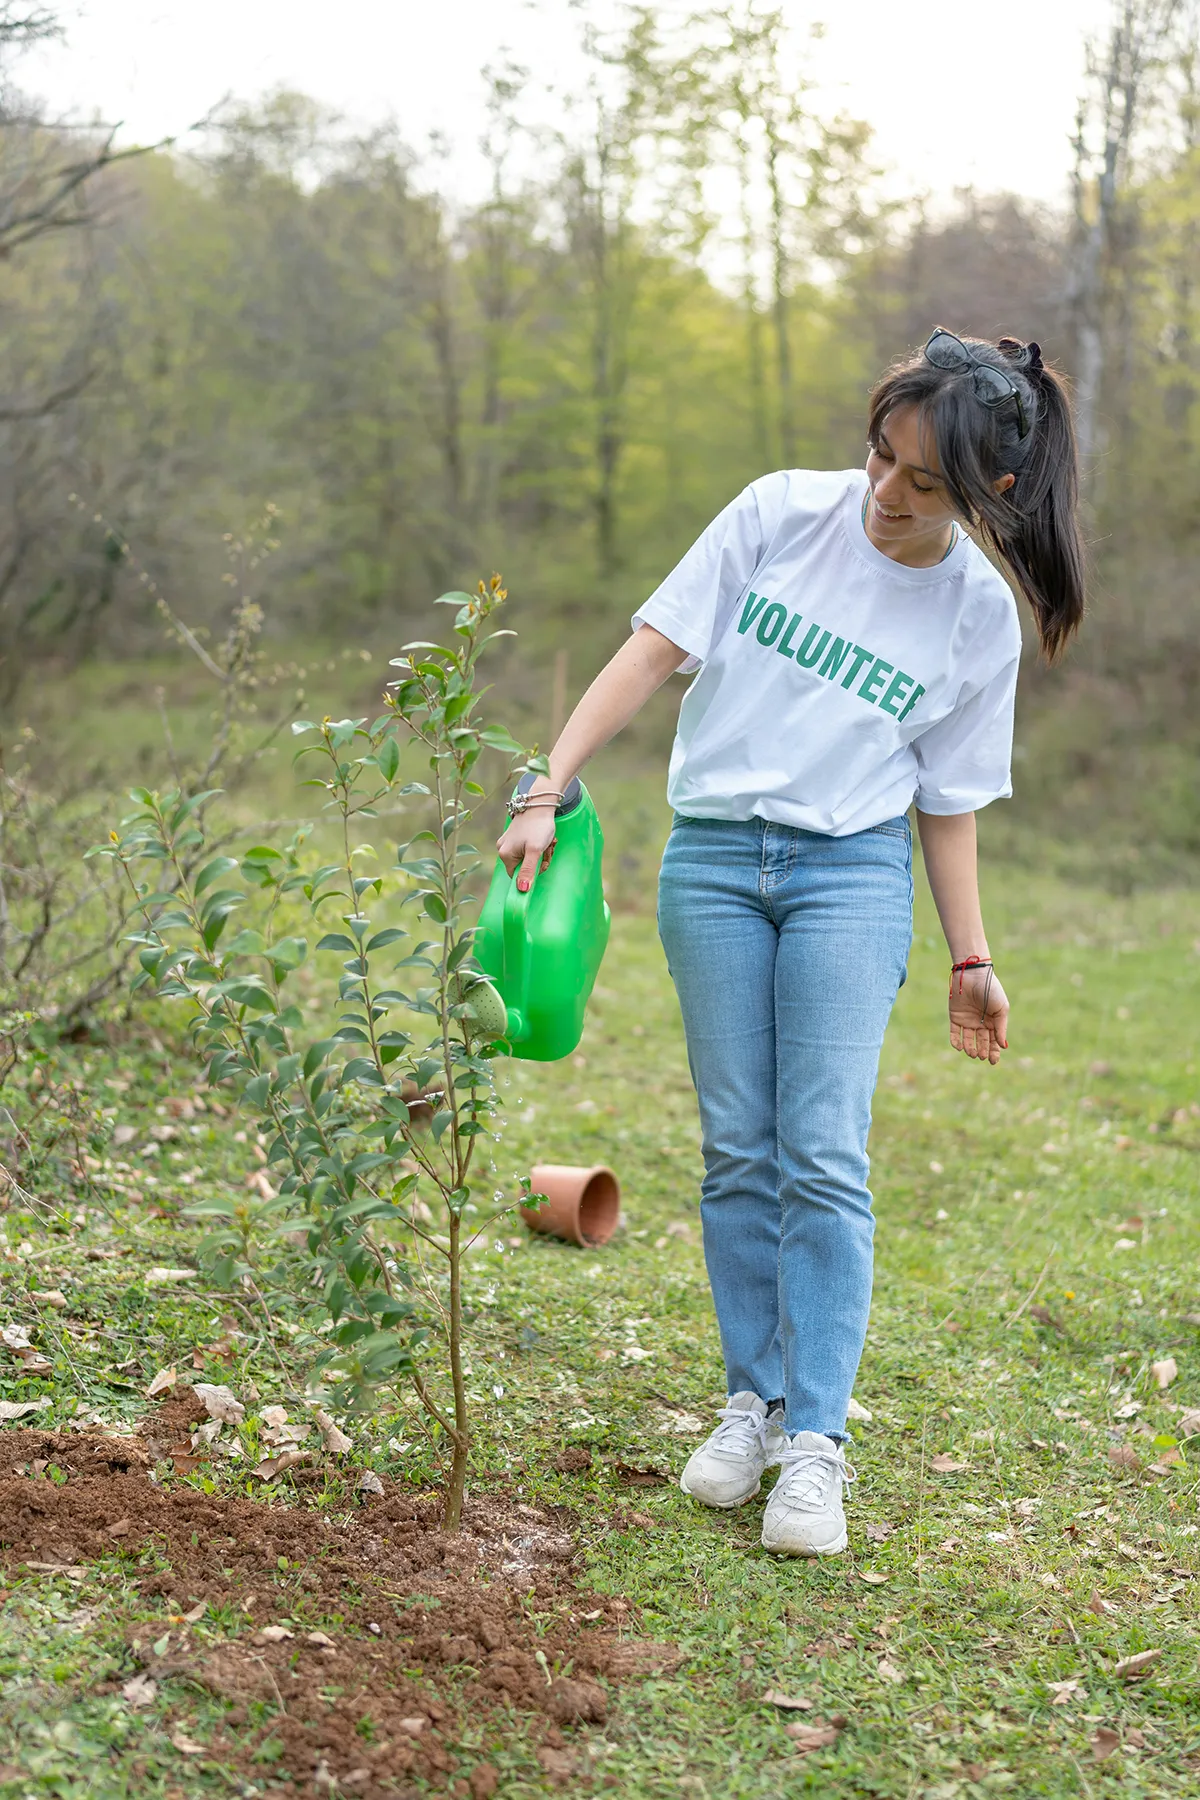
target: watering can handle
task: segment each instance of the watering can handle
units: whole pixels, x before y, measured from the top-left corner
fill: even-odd
[[[510,1042],[519,1043],[528,1037],[530,1028],[526,1010],[529,963],[528,911],[534,888],[534,884],[525,892],[520,892],[514,875],[510,877],[510,884],[505,897],[502,924],[504,977],[503,984],[505,997],[508,1002],[508,1025],[507,1036]]]

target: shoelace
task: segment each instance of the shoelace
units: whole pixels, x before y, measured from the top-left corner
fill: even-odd
[[[728,1407],[719,1410],[717,1417],[723,1421],[712,1436],[711,1449],[736,1455],[749,1455],[757,1442],[766,1451],[767,1416]]]
[[[787,1498],[796,1500],[801,1505],[823,1505],[828,1475],[825,1468],[833,1469],[848,1488],[857,1478],[857,1471],[845,1462],[841,1455],[813,1449],[789,1448],[779,1454],[775,1460],[780,1467],[779,1488],[787,1487]]]

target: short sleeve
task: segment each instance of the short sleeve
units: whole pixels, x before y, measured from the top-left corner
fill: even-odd
[[[913,745],[920,771],[915,801],[919,811],[935,815],[954,815],[978,810],[995,799],[1010,797],[1014,704],[1020,653],[1014,655],[979,689],[954,710],[916,738]]]
[[[786,474],[779,473],[752,483],[716,517],[668,576],[632,617],[633,630],[647,623],[688,653],[679,671],[692,672],[707,659],[732,610],[752,578],[781,515],[786,491]]]

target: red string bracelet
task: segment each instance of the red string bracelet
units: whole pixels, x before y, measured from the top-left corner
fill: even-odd
[[[959,962],[952,963],[951,978],[951,986],[953,990],[953,978],[956,973],[959,977],[958,992],[961,997],[963,991],[964,977],[966,970],[985,967],[989,972],[980,1015],[986,1019],[994,972],[992,959],[973,955]]]

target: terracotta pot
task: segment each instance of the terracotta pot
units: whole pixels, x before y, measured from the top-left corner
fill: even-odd
[[[618,1223],[620,1208],[620,1188],[614,1173],[604,1165],[584,1168],[561,1165],[537,1165],[531,1170],[532,1193],[548,1195],[548,1203],[539,1208],[521,1207],[522,1217],[529,1228],[587,1248],[601,1246],[610,1239]]]

